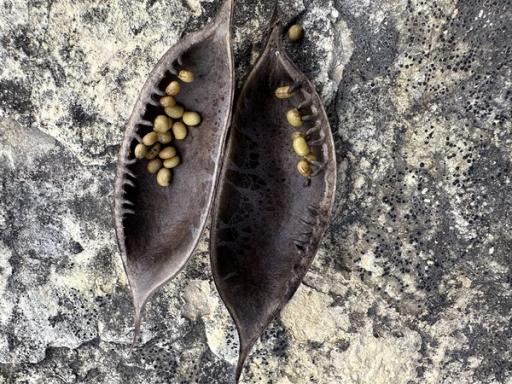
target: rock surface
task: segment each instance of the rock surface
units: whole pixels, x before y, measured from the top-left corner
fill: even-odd
[[[313,267],[295,297],[258,343],[244,372],[243,383],[402,384],[512,384],[512,296],[511,291],[512,217],[512,70],[512,1],[464,0],[279,0],[288,20],[298,17],[307,32],[302,44],[289,47],[290,53],[317,86],[328,108],[338,150],[339,180],[334,219]],[[236,331],[214,288],[209,270],[206,233],[188,267],[149,302],[144,322],[142,343],[131,354],[132,306],[115,239],[111,213],[113,176],[122,129],[146,77],[160,56],[185,33],[202,27],[215,13],[218,0],[161,0],[125,1],[5,0],[0,3],[0,307],[0,383],[232,383],[237,349]],[[235,30],[237,76],[241,80],[261,50],[262,32],[270,17],[273,1],[238,0]]]

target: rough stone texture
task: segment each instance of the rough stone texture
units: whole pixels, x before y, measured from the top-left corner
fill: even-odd
[[[308,32],[303,44],[288,48],[303,70],[314,80],[328,107],[338,150],[339,182],[334,218],[317,259],[295,297],[257,345],[244,374],[243,383],[428,384],[512,384],[511,210],[512,112],[512,1],[462,0],[282,0],[281,5],[289,21],[297,16]],[[111,209],[115,162],[124,124],[149,71],[169,46],[184,33],[201,27],[214,15],[218,0],[161,0],[127,1],[3,0],[0,4],[0,306],[0,383],[231,383],[238,342],[233,325],[216,292],[208,265],[207,232],[187,269],[150,301],[143,326],[143,342],[130,354],[132,305],[114,237]],[[261,35],[272,10],[272,1],[238,0],[235,26],[237,75],[241,81],[261,48]]]

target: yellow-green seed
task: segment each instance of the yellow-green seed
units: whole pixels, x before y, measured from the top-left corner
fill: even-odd
[[[302,39],[304,34],[304,31],[301,25],[297,24],[295,24],[291,26],[288,31],[288,35],[289,39],[293,42],[296,42]]]
[[[299,137],[301,137],[305,138],[305,136],[302,132],[296,131],[292,133],[291,137],[292,141]]]
[[[187,70],[181,70],[178,75],[178,78],[182,81],[186,83],[190,83],[194,81],[194,77],[193,73]]]
[[[280,99],[285,99],[289,98],[294,94],[289,92],[289,86],[284,86],[277,88],[275,92],[275,96]]]
[[[181,87],[178,81],[171,81],[168,86],[167,86],[165,91],[167,95],[171,96],[175,96],[180,92],[181,88]]]
[[[172,142],[173,138],[171,130],[167,132],[158,134],[158,142],[162,144],[167,144],[171,142]]]
[[[287,113],[287,119],[290,125],[294,126],[295,127],[299,127],[303,125],[302,117],[298,109],[295,108],[290,110]]]
[[[181,160],[179,156],[175,156],[175,157],[165,160],[164,160],[163,164],[165,168],[171,169],[176,167],[180,164]]]
[[[293,148],[297,155],[301,156],[305,156],[309,154],[310,153],[310,149],[308,144],[304,137],[298,137],[293,140]]]
[[[145,157],[146,159],[150,160],[155,159],[158,155],[161,149],[161,145],[160,143],[156,143],[147,153]]]
[[[147,165],[147,169],[149,173],[154,174],[158,172],[162,167],[162,162],[160,159],[156,158],[151,160],[150,160]]]
[[[146,155],[148,153],[148,149],[144,144],[140,143],[136,145],[134,152],[137,159],[143,159]]]
[[[169,170],[171,169],[163,168],[158,171],[156,178],[158,184],[162,187],[166,187],[170,185],[172,178],[172,172]]]
[[[305,177],[309,177],[312,173],[311,166],[309,162],[305,160],[300,160],[297,165],[297,169],[300,174]]]
[[[177,140],[182,140],[186,138],[188,133],[186,125],[182,122],[175,122],[172,127],[172,131],[174,135]]]
[[[153,130],[158,133],[164,133],[168,131],[172,125],[172,120],[168,117],[164,115],[160,115],[155,118]]]
[[[315,153],[311,152],[310,153],[304,156],[304,159],[311,163],[312,162],[317,161],[317,157]]]
[[[151,132],[147,134],[142,138],[142,143],[147,146],[151,146],[155,144],[157,142],[158,138],[158,136],[156,132]]]
[[[188,126],[192,126],[193,127],[199,125],[201,122],[201,116],[196,112],[185,112],[182,119],[184,123]]]
[[[165,96],[160,99],[160,103],[164,108],[169,107],[175,106],[176,105],[176,101],[174,96]]]
[[[172,107],[165,108],[165,113],[169,116],[174,119],[179,119],[183,116],[184,112],[184,110],[183,106],[177,105],[176,105]]]
[[[173,157],[176,156],[177,152],[175,148],[173,147],[167,147],[160,151],[159,156],[160,158],[165,160]]]

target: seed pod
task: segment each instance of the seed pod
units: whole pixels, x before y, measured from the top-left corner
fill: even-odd
[[[290,93],[289,90],[290,87],[287,85],[288,86],[283,86],[276,89],[275,94],[277,98],[281,99],[285,99],[290,98],[293,94],[294,93]]]
[[[156,132],[151,132],[147,134],[142,138],[142,143],[147,146],[151,146],[155,144],[157,142],[158,138],[158,136]]]
[[[201,122],[201,116],[196,112],[185,112],[183,115],[183,122],[188,126],[194,127],[200,124]]]
[[[311,163],[312,162],[317,161],[317,157],[315,153],[311,152],[305,156],[304,155],[304,159]]]
[[[175,148],[173,147],[167,147],[160,151],[159,156],[162,159],[169,159],[175,156],[176,156],[177,152]]]
[[[144,144],[140,143],[136,145],[134,152],[137,159],[143,159],[146,155],[148,153],[148,149]]]
[[[303,125],[303,122],[301,114],[298,109],[294,108],[294,109],[289,110],[286,115],[289,123],[291,125],[294,127],[299,127]]]
[[[176,102],[175,97],[171,96],[165,96],[160,99],[160,103],[164,108],[176,106]]]
[[[184,107],[179,105],[176,105],[172,107],[165,108],[165,113],[169,116],[174,119],[181,119],[184,113]]]
[[[308,144],[304,137],[296,137],[293,141],[293,148],[297,155],[301,156],[305,156],[309,154],[310,153],[310,149]]]
[[[177,122],[173,124],[172,129],[174,135],[177,140],[181,140],[185,139],[188,133],[186,125],[182,122]]]
[[[156,178],[158,184],[162,187],[166,187],[170,185],[172,178],[172,172],[169,170],[171,169],[163,168],[158,171]]]
[[[182,81],[186,83],[192,83],[194,80],[194,76],[192,72],[187,70],[180,70],[179,75],[178,73],[178,78]]]
[[[302,176],[307,177],[311,176],[312,172],[311,166],[309,162],[306,160],[300,160],[297,165],[297,169]]]
[[[165,133],[159,133],[158,136],[158,142],[162,144],[167,144],[171,142],[172,142],[173,138],[171,131],[169,131]]]
[[[145,157],[149,160],[155,159],[158,155],[161,149],[161,147],[160,143],[156,143],[147,153]]]
[[[167,168],[171,169],[176,167],[180,164],[181,160],[179,156],[176,156],[169,159],[164,160],[163,164],[165,168]]]
[[[245,360],[255,342],[296,291],[317,252],[320,241],[328,225],[335,191],[336,169],[334,146],[328,119],[314,86],[289,59],[279,40],[280,30],[275,27],[263,53],[250,73],[240,93],[229,132],[228,145],[222,167],[221,177],[212,214],[210,254],[213,276],[219,293],[235,322],[240,340],[240,353],[236,376],[240,377]],[[290,81],[300,87],[296,93],[298,106],[311,100],[311,106],[304,107],[304,114],[312,116],[303,122],[307,129],[318,127],[310,136],[311,143],[324,163],[321,168],[311,167],[313,172],[309,184],[301,177],[297,177],[297,156],[290,148],[290,131],[288,123],[283,119],[289,107],[288,103],[276,103],[275,97],[263,97],[259,95],[271,95],[281,83]]]
[[[293,24],[289,29],[288,32],[288,36],[291,42],[296,42],[302,39],[304,34],[304,31],[301,25],[297,24]]]
[[[181,90],[181,86],[178,81],[171,81],[168,85],[165,90],[166,94],[170,96],[176,96]]]
[[[162,167],[162,162],[160,159],[156,158],[151,160],[147,163],[147,171],[152,174],[154,174],[158,172]]]
[[[168,117],[164,115],[160,115],[158,116],[157,116],[154,122],[154,126],[153,128],[155,132],[159,133],[163,133],[168,132],[172,124],[172,120]]]

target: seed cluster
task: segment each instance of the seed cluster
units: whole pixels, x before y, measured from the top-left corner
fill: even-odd
[[[160,105],[163,107],[165,114],[158,115],[154,120],[153,125],[153,130],[142,137],[141,142],[136,145],[134,152],[136,158],[140,160],[144,159],[148,160],[147,165],[147,171],[152,174],[156,174],[156,180],[158,184],[163,187],[169,186],[172,181],[172,169],[180,165],[181,159],[175,147],[167,145],[174,140],[185,140],[188,134],[188,128],[198,126],[201,122],[201,117],[199,113],[191,111],[186,111],[185,108],[177,103],[176,96],[181,92],[181,85],[179,81],[173,79],[165,89],[166,95],[160,98]],[[193,73],[187,70],[181,70],[176,77],[184,83],[191,83],[195,80]]]

